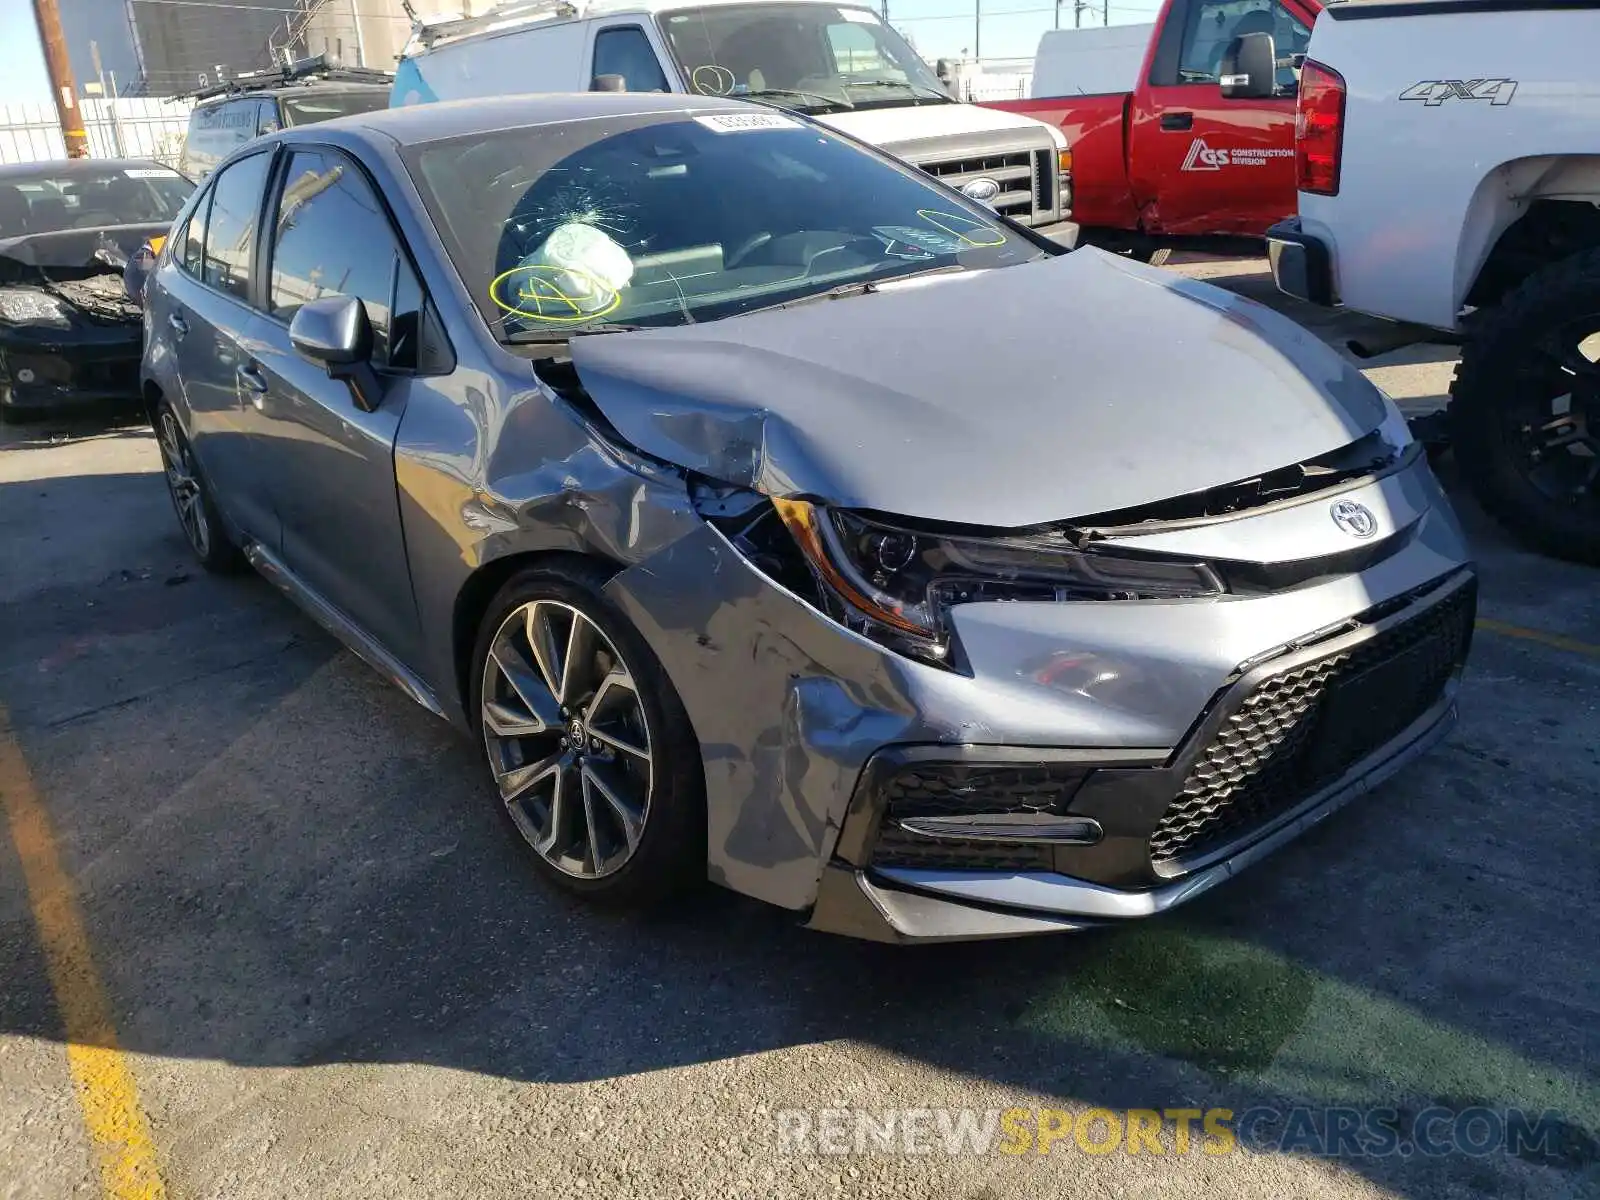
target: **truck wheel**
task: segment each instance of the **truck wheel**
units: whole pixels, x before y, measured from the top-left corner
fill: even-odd
[[[1551,556],[1600,565],[1600,249],[1580,254],[1536,272],[1494,306],[1471,317],[1467,338],[1451,390],[1451,439],[1463,475],[1484,508],[1521,541]]]

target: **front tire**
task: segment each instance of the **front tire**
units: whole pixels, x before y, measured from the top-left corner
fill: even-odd
[[[519,572],[494,597],[480,625],[473,658],[471,703],[502,813],[544,878],[570,894],[616,906],[641,907],[704,881],[706,862],[704,783],[698,745],[678,695],[646,642],[602,591],[608,573],[593,563],[564,561]]]
[[[1451,440],[1461,473],[1484,508],[1521,542],[1552,556],[1600,566],[1600,251],[1588,251],[1534,273],[1492,308],[1474,314],[1451,391]]]
[[[181,527],[195,557],[206,571],[221,574],[235,573],[244,566],[243,554],[231,539],[211,497],[186,434],[169,402],[163,401],[157,407],[154,426],[170,496]]]

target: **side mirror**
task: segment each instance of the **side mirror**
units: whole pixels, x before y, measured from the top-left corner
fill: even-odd
[[[591,85],[591,91],[602,92],[627,92],[626,78],[622,74],[608,73],[593,77]]]
[[[371,366],[372,331],[363,302],[357,297],[329,296],[305,303],[296,312],[290,323],[289,333],[292,346],[301,357],[325,370],[329,377],[348,382],[355,405],[364,412],[375,411],[381,399],[381,382]]]
[[[1234,39],[1230,44],[1221,62],[1220,73],[1221,94],[1224,99],[1254,99],[1271,98],[1277,94],[1276,77],[1276,47],[1272,35],[1265,33],[1250,33]]]

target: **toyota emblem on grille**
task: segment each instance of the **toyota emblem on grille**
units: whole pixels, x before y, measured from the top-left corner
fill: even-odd
[[[1002,189],[1000,183],[991,178],[981,177],[969,181],[961,187],[962,193],[971,199],[983,204],[989,205],[998,197]]]
[[[1362,504],[1348,500],[1342,500],[1333,504],[1330,511],[1333,520],[1340,529],[1355,538],[1362,539],[1370,537],[1377,531],[1378,523],[1372,511]]]

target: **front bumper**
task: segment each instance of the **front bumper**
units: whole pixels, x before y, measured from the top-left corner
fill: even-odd
[[[1335,307],[1338,303],[1334,286],[1330,250],[1324,241],[1303,231],[1298,216],[1271,226],[1266,233],[1269,263],[1278,289],[1291,296],[1324,307]]]
[[[1285,509],[1125,540],[1156,551],[1226,559],[1243,543],[1296,565],[1327,564],[1280,590],[1202,601],[1060,604],[972,603],[951,612],[970,675],[916,663],[844,629],[758,571],[708,524],[616,576],[606,590],[643,635],[679,691],[701,747],[706,789],[709,875],[717,883],[806,915],[812,927],[889,940],[978,937],[1066,929],[1160,911],[1219,882],[1397,768],[1447,730],[1476,599],[1460,529],[1420,454],[1386,477]],[[1385,726],[1339,716],[1362,736],[1301,759],[1286,740],[1310,738],[1301,717],[1319,712],[1333,686],[1415,649],[1387,639],[1448,607],[1456,642],[1425,638],[1425,683]],[[884,773],[921,763],[957,764],[966,776],[945,776],[945,796],[977,795],[1015,767],[1001,818],[1058,827],[1015,844],[941,831],[916,855],[894,797],[931,791],[916,784],[887,788]],[[1328,518],[1332,500],[1354,500],[1373,512],[1379,530],[1348,567],[1351,539]],[[1232,798],[1228,782],[1248,783],[1261,764],[1300,764],[1288,780]],[[1063,824],[1093,830],[1089,840],[1058,839]],[[1229,821],[1210,821],[1211,809],[1232,808]]]
[[[1062,807],[1062,818],[1082,817],[1098,826],[1100,837],[1091,844],[1059,845],[942,840],[923,849],[896,824],[895,797],[880,784],[888,774],[913,762],[935,770],[957,758],[970,762],[1040,761],[1038,752],[980,747],[891,748],[869,765],[855,794],[808,923],[813,928],[883,941],[960,940],[1070,930],[1152,916],[1193,899],[1292,841],[1435,746],[1455,725],[1459,675],[1471,642],[1476,586],[1474,572],[1466,568],[1399,606],[1385,605],[1380,618],[1238,673],[1180,749],[1164,761],[1139,765],[1098,759],[1094,751],[1074,752],[1085,771]],[[1385,692],[1396,707],[1367,715],[1368,736],[1320,718],[1338,688],[1382,668],[1414,666],[1420,649],[1437,655],[1431,671],[1421,670],[1411,696]],[[1182,854],[1158,853],[1175,828],[1195,827],[1202,835]],[[1343,739],[1348,743],[1336,769],[1308,770],[1309,762]],[[1239,721],[1264,696],[1272,696],[1265,716]],[[1008,869],[962,869],[963,854],[974,864],[998,862]],[[1346,680],[1326,679],[1351,663]],[[1421,628],[1432,643],[1407,634]]]
[[[15,410],[48,411],[76,405],[135,400],[140,396],[139,365],[142,346],[142,327],[135,325],[126,330],[97,330],[82,340],[0,339],[0,404]]]

